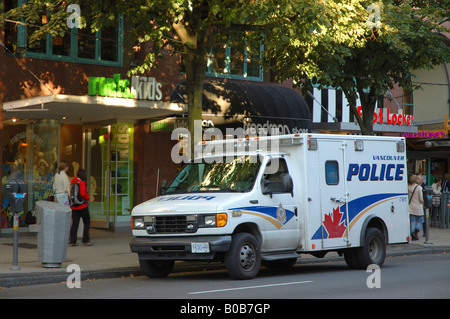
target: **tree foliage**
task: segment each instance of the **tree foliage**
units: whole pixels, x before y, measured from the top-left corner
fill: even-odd
[[[132,73],[142,73],[155,67],[157,59],[164,50],[181,54],[185,64],[190,132],[194,132],[193,126],[195,120],[201,120],[202,87],[207,67],[207,61],[213,41],[219,41],[225,39],[234,25],[238,25],[245,30],[245,25],[250,25],[252,21],[256,20],[258,13],[264,6],[259,5],[264,0],[133,0],[121,1],[105,0],[99,1],[75,0],[69,4],[78,4],[82,10],[81,15],[81,28],[89,27],[94,32],[105,26],[114,24],[119,14],[123,14],[124,18],[134,27],[124,32],[133,32],[138,42],[145,42],[151,49],[143,63],[129,72]],[[49,18],[47,23],[38,27],[29,39],[30,45],[40,40],[48,33],[55,35],[60,35],[68,31],[67,20],[72,12],[67,12],[68,1],[29,0],[25,5],[6,13],[4,17],[29,24],[38,25],[44,11]],[[193,140],[199,141],[202,136],[195,136]]]
[[[384,93],[396,83],[405,88],[411,87],[411,71],[415,69],[431,68],[450,59],[449,47],[442,41],[442,32],[449,32],[448,23],[450,0],[238,0],[106,0],[98,1],[74,0],[69,3],[81,6],[81,27],[95,31],[114,24],[120,13],[135,27],[124,31],[134,33],[137,41],[150,43],[151,49],[143,64],[137,67],[129,73],[142,73],[154,67],[163,50],[181,54],[185,63],[190,131],[194,132],[193,125],[195,120],[201,120],[201,106],[203,83],[207,66],[207,57],[211,50],[212,43],[223,41],[232,29],[257,31],[251,35],[264,35],[264,63],[272,67],[279,80],[291,79],[304,89],[310,89],[311,85],[330,86],[342,89],[364,134],[373,134],[372,118],[377,96]],[[67,12],[68,1],[29,0],[27,4],[6,13],[1,17],[39,26],[28,41],[32,44],[48,34],[60,35],[68,31],[67,22],[71,12]],[[356,100],[358,95],[361,101],[363,110],[362,119],[356,111]],[[49,18],[46,24],[40,24],[41,15],[45,12]],[[200,135],[191,140],[200,140]]]
[[[442,40],[442,34],[450,31],[445,23],[448,19],[450,4],[449,0],[386,0],[375,2],[355,0],[268,0],[277,6],[277,10],[267,16],[264,31],[267,41],[265,47],[265,56],[267,60],[277,57],[273,67],[279,80],[292,78],[296,84],[306,90],[310,89],[312,84],[317,84],[321,87],[328,86],[342,89],[359,124],[363,134],[373,134],[373,114],[377,96],[384,94],[397,83],[404,88],[410,88],[413,69],[428,69],[450,60],[450,49]],[[362,119],[356,111],[356,98],[360,96],[363,112]]]

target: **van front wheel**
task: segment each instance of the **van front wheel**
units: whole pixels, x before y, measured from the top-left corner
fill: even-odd
[[[160,278],[168,276],[172,271],[174,266],[174,261],[164,261],[142,260],[140,259],[139,261],[141,269],[143,274],[151,278]]]
[[[261,263],[261,253],[259,244],[253,235],[246,233],[236,233],[233,237],[230,249],[225,258],[225,264],[229,275],[234,279],[253,279],[258,273]]]

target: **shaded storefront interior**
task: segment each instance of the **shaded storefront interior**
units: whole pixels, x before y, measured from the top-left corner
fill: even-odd
[[[27,183],[28,190],[24,212],[21,217],[21,223],[25,223],[26,213],[34,210],[36,200],[46,200],[53,192],[53,180],[60,160],[69,163],[69,179],[76,175],[80,168],[86,169],[88,177],[88,188],[91,200],[89,206],[93,227],[106,228],[118,231],[122,228],[129,229],[131,211],[135,197],[135,130],[139,122],[147,118],[166,116],[183,111],[183,106],[157,101],[145,101],[94,96],[60,95],[44,96],[3,103],[4,124],[3,133],[3,155],[2,170],[3,198],[1,220],[3,228],[11,227],[12,215],[8,208],[9,204],[5,195],[5,185],[11,179],[21,179]]]

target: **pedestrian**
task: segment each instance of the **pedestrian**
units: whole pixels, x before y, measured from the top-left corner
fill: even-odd
[[[432,191],[432,207],[431,218],[433,223],[436,223],[438,212],[439,212],[440,200],[442,193],[442,178],[437,178],[433,184],[431,185]]]
[[[69,178],[67,174],[69,167],[68,163],[64,161],[60,161],[59,168],[58,166],[58,171],[55,175],[54,180],[53,187],[55,194],[55,201],[64,205],[70,206],[69,201],[68,193],[70,184]]]
[[[412,240],[418,240],[418,234],[421,228],[424,221],[423,197],[422,188],[418,183],[420,180],[417,175],[413,175],[409,178],[408,189],[409,201],[410,227]]]
[[[77,173],[77,177],[73,177],[71,184],[79,183],[80,195],[84,199],[84,203],[79,205],[72,205],[72,223],[70,231],[70,246],[77,246],[76,242],[77,240],[77,235],[80,218],[83,220],[83,227],[84,225],[82,240],[83,245],[87,246],[91,246],[92,244],[90,241],[89,231],[90,225],[90,215],[88,207],[89,197],[86,181],[87,177],[84,169],[79,169]]]
[[[422,188],[423,205],[424,217],[424,221],[422,225],[423,229],[423,237],[426,237],[426,234],[428,230],[427,222],[426,217],[427,210],[430,203],[429,199],[427,198],[426,185],[424,181],[424,179],[422,175],[417,175],[417,184],[421,186]]]

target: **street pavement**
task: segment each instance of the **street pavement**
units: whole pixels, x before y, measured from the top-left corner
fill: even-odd
[[[65,282],[73,270],[67,267],[72,264],[78,265],[81,270],[81,280],[90,280],[123,277],[138,276],[142,275],[139,265],[137,254],[130,252],[129,242],[132,238],[131,233],[115,233],[111,231],[99,229],[90,229],[92,246],[83,246],[80,239],[77,247],[67,246],[67,258],[60,268],[44,268],[38,257],[38,248],[37,234],[28,232],[26,228],[21,228],[18,234],[18,265],[21,270],[13,270],[13,238],[12,231],[7,232],[1,228],[0,247],[0,287],[8,287],[61,282]],[[450,229],[444,229],[433,227],[430,230],[428,242],[426,242],[421,232],[419,240],[406,244],[391,245],[387,246],[387,257],[416,254],[422,254],[445,253],[450,252]],[[173,272],[182,272],[201,271],[208,269],[224,268],[223,264],[219,263],[177,262]],[[298,263],[316,261],[320,260],[310,255],[304,254],[298,259]],[[322,260],[338,257],[336,253],[329,253]]]

